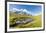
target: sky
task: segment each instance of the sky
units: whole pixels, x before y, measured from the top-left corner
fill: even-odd
[[[37,15],[41,14],[42,10],[42,9],[41,5],[27,5],[15,4],[10,4],[9,6],[9,10],[12,11],[21,11],[29,13],[27,14]]]

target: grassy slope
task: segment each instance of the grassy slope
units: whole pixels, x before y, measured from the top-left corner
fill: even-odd
[[[31,22],[26,24],[20,25],[17,26],[18,29],[18,27],[21,28],[30,28],[41,27],[41,21],[40,16],[34,16],[33,19],[34,17],[34,22],[33,20],[31,24]]]
[[[22,24],[14,27],[19,28],[32,28],[37,27],[41,27],[41,16],[40,15],[38,16],[33,16],[21,15],[14,14],[10,16],[10,25],[12,20],[12,23],[15,21],[18,20],[22,19],[21,18],[21,17],[26,18],[32,18],[35,19],[31,22],[26,24]],[[15,19],[13,22],[13,18],[15,18]]]
[[[35,22],[32,24],[32,27],[41,27],[42,22],[41,21],[41,16],[40,15],[38,16],[34,16],[34,18],[35,20],[31,22]]]

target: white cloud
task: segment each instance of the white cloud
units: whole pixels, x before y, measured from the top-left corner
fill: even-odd
[[[31,11],[26,10],[28,9],[23,9],[13,8],[12,10],[13,12],[20,11],[28,13],[26,14],[31,14],[34,16],[40,15],[42,13],[37,13],[33,14],[35,13],[32,14]]]
[[[27,9],[23,9],[23,12],[28,12]]]
[[[30,14],[31,12],[30,10],[30,13],[27,9],[23,9],[13,8],[13,12],[18,11],[26,12],[26,13]]]
[[[22,9],[13,8],[13,11],[21,11]]]
[[[31,12],[30,10],[30,13],[27,9],[23,9],[23,12],[27,12],[29,15]]]

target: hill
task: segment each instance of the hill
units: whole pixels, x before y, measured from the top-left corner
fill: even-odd
[[[10,11],[10,16],[9,16],[10,22],[9,23],[10,23],[10,26],[12,28],[14,27],[14,28],[34,28],[34,27],[41,27],[41,24],[42,22],[41,22],[41,15],[38,15],[38,16],[32,16],[32,15],[29,15],[23,12],[22,13],[21,12],[17,12],[17,13],[16,12],[12,12]],[[19,24],[16,23],[16,21],[21,21]],[[27,22],[26,23],[24,23],[25,21],[24,20],[26,20],[27,21],[28,20],[28,23]],[[19,13],[21,13],[20,15]],[[29,21],[30,19],[31,21]],[[22,24],[20,24],[21,22]],[[23,21],[24,21],[24,22]],[[23,22],[23,23],[22,22]]]

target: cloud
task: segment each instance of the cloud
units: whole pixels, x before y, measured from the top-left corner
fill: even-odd
[[[24,9],[21,9],[13,8],[13,11],[22,11]]]
[[[13,8],[13,12],[19,11],[26,12],[28,14],[32,13],[27,10],[28,9],[23,9]]]
[[[26,10],[28,9],[23,9],[23,12],[30,12]]]
[[[32,13],[30,9],[30,11],[26,9],[25,9],[13,8],[12,11],[14,12],[19,11],[26,12],[26,13],[31,15],[36,16],[41,14],[41,12],[35,13],[36,12]]]

